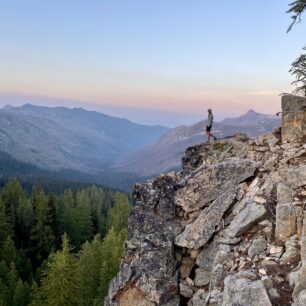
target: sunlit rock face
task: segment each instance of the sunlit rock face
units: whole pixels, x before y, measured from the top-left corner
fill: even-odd
[[[286,114],[288,110],[301,110],[305,99],[286,95],[283,99],[284,124],[282,128],[254,139],[240,133],[231,138],[220,140],[211,144],[201,144],[188,148],[182,160],[182,170],[163,175],[136,186],[133,194],[135,206],[130,216],[125,256],[122,261],[119,273],[111,282],[104,306],[143,306],[147,305],[176,306],[190,306],[213,305],[218,306],[237,305],[260,306],[281,305],[304,305],[306,300],[306,152],[305,122],[300,117]],[[299,126],[298,131],[289,123],[293,123]],[[287,105],[291,100],[296,102]]]
[[[284,95],[282,98],[282,141],[284,142],[288,141],[292,141],[293,139],[301,137],[306,134],[306,98],[292,95]]]

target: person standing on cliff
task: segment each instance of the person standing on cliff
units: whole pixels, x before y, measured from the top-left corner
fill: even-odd
[[[208,111],[208,117],[206,122],[206,126],[207,142],[209,143],[212,136],[213,140],[216,140],[216,138],[211,132],[211,130],[213,122],[213,117],[212,110],[210,109],[206,110]]]

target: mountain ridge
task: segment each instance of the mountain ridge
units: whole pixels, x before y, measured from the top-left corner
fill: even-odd
[[[20,107],[6,106],[0,110],[0,150],[9,154],[18,160],[37,166],[42,169],[57,173],[64,171],[71,173],[79,173],[81,177],[94,178],[97,182],[99,175],[105,181],[106,175],[118,178],[119,173],[123,173],[123,177],[131,177],[139,179],[180,168],[180,158],[187,147],[201,143],[205,140],[205,121],[201,121],[190,126],[182,125],[172,129],[160,126],[148,126],[137,124],[125,119],[110,116],[94,111],[88,111],[82,108],[50,107],[38,106],[27,103]],[[261,114],[251,110],[239,117],[230,119],[236,121],[250,115],[256,119],[256,125],[250,127],[243,125],[239,126],[224,124],[220,122],[214,122],[213,133],[220,138],[232,135],[236,132],[243,132],[252,137],[271,130],[279,123],[273,116]],[[258,124],[258,118],[264,119]]]
[[[62,107],[50,108],[35,106],[30,104],[26,104],[21,107],[8,107],[0,110],[0,149],[20,160],[31,163],[50,170],[71,169],[88,172],[98,172],[106,169],[120,156],[143,146],[155,140],[163,133],[169,129],[161,126],[148,126],[136,124],[124,119],[113,117],[97,112],[80,109],[70,109]]]
[[[228,125],[239,126],[251,126],[260,123],[260,121],[268,119],[277,119],[277,115],[263,114],[257,112],[252,109],[250,109],[244,114],[235,118],[227,118],[223,119],[220,123]]]
[[[140,175],[151,176],[180,168],[180,158],[188,147],[201,143],[206,142],[206,133],[205,131],[206,121],[204,120],[189,126],[179,126],[168,131],[164,134],[154,143],[150,144],[123,157],[116,163],[115,168],[120,171],[134,172]],[[276,116],[257,113],[251,110],[247,113],[237,118],[231,118],[231,121],[227,120],[225,122],[235,122],[235,125],[227,124],[223,124],[224,120],[220,122],[214,122],[212,132],[218,138],[231,136],[238,132],[244,133],[251,137],[255,137],[272,130],[276,128],[280,125],[280,119]],[[247,120],[253,124],[247,125],[237,125],[240,119],[244,122]],[[254,120],[249,121],[250,114]]]
[[[56,110],[63,111],[76,111],[84,113],[92,114],[106,118],[112,118],[110,119],[120,120],[134,124],[139,126],[148,127],[157,127],[169,129],[168,127],[161,125],[156,124],[154,125],[148,125],[137,123],[123,117],[119,117],[110,115],[105,113],[93,110],[88,110],[82,107],[73,107],[71,108],[63,106],[56,106],[52,107],[48,106],[42,106],[36,105],[29,103],[25,103],[20,106],[5,105],[2,109],[10,110],[25,111],[34,111],[37,115],[37,111],[45,111],[43,112],[52,111],[58,111]]]

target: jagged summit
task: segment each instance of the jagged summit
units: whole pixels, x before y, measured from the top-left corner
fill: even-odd
[[[300,107],[295,107],[299,111],[283,112],[283,128],[253,139],[248,138],[245,134],[237,134],[232,138],[219,141],[212,145],[202,144],[188,148],[182,160],[182,170],[157,177],[141,185],[136,185],[133,195],[136,204],[129,218],[128,237],[126,245],[126,253],[117,276],[111,283],[105,305],[134,306],[151,306],[156,305],[173,306],[186,305],[190,306],[213,305],[223,306],[234,305],[264,306],[275,305],[306,305],[306,215],[304,209],[306,202],[306,130],[302,126],[306,116],[301,119]],[[283,102],[283,110],[296,104],[288,104]],[[299,133],[294,130],[300,126]],[[288,125],[291,121],[291,131]]]
[[[276,119],[277,117],[273,115],[266,114],[262,114],[250,109],[243,115],[236,118],[228,118],[224,119],[221,123],[235,126],[254,126],[258,125],[262,121],[269,119]]]

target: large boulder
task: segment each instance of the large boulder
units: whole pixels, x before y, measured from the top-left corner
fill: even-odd
[[[279,169],[282,177],[283,182],[291,188],[294,189],[301,187],[306,185],[306,165],[301,165],[297,167],[287,167],[283,169]]]
[[[224,288],[223,301],[222,306],[236,305],[255,306],[272,306],[269,298],[265,288],[263,284],[260,280],[256,281],[251,281],[245,278],[239,278],[234,275],[230,275],[225,278],[224,283],[225,287]]]
[[[254,202],[249,204],[236,215],[231,222],[229,228],[228,226],[227,232],[228,236],[232,237],[236,237],[243,234],[253,226],[264,219],[266,217],[267,211],[264,205]]]
[[[191,212],[199,209],[205,206],[227,191],[236,187],[240,183],[253,176],[259,164],[251,160],[234,158],[215,164],[201,167],[191,175],[189,179],[184,182],[184,187],[177,191],[175,197],[175,204],[182,207],[184,211]]]
[[[277,195],[276,218],[276,226],[275,233],[276,241],[280,244],[284,244],[290,237],[296,233],[296,216],[295,209],[292,204],[293,200],[293,189],[288,185],[291,177],[288,173],[288,171],[284,171],[283,174],[282,179],[288,183],[279,182],[277,185]]]
[[[235,198],[236,194],[235,190],[229,190],[222,195],[213,202],[208,208],[204,209],[196,220],[196,221],[191,224],[187,225],[185,229],[181,234],[176,237],[175,242],[176,245],[193,249],[197,249],[206,244],[214,233],[220,222],[224,214],[229,208],[233,202]]]

